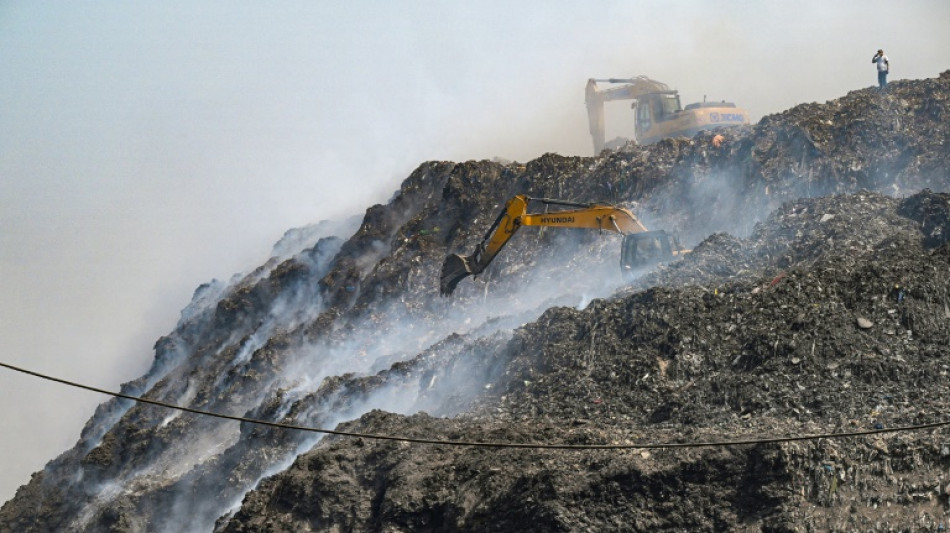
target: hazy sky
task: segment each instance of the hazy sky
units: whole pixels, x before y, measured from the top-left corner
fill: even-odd
[[[750,111],[754,120],[805,102],[822,102],[877,83],[871,55],[883,47],[892,64],[891,79],[933,77],[950,67],[950,2],[828,2],[490,1],[341,2],[143,1],[57,2],[0,0],[0,360],[110,389],[143,373],[152,359],[152,342],[172,328],[195,287],[213,278],[225,279],[265,261],[272,245],[286,229],[355,212],[385,200],[412,169],[424,160],[504,157],[524,161],[548,152],[587,156],[591,151],[582,92],[587,78],[647,75],[680,90],[684,104],[704,98],[732,100]],[[103,397],[0,370],[0,415],[5,423],[0,442],[0,503],[51,458],[75,443],[81,427]],[[615,120],[608,131],[623,132]]]

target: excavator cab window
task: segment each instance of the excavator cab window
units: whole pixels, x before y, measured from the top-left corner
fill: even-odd
[[[662,107],[662,111],[658,120],[667,120],[672,118],[677,112],[681,111],[679,96],[674,94],[675,95],[664,95],[660,100]]]
[[[662,230],[658,230],[625,235],[621,246],[621,269],[626,274],[631,274],[636,271],[650,267],[659,263],[672,260],[672,251],[669,238],[666,232]]]
[[[636,108],[637,112],[637,135],[640,136],[644,132],[648,131],[652,126],[652,121],[651,104],[653,103],[645,98],[643,102],[638,103]]]

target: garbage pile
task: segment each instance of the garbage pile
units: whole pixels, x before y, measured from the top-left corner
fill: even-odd
[[[74,447],[52,461],[0,509],[0,530],[171,531],[592,531],[629,530],[669,531],[937,531],[950,526],[950,430],[947,426],[950,325],[950,193],[949,71],[936,79],[893,82],[885,94],[868,88],[824,104],[804,104],[743,129],[729,130],[717,147],[711,133],[621,149],[592,158],[547,154],[526,163],[481,161],[422,163],[386,205],[370,206],[354,234],[327,234],[329,224],[290,234],[282,255],[245,276],[200,287],[175,330],[157,342],[154,367],[123,392],[200,409],[284,423],[411,439],[454,441],[455,445],[330,436],[178,413],[116,399],[101,405]],[[624,204],[652,228],[675,232],[692,253],[632,280],[618,273],[619,236],[584,230],[522,229],[480,278],[464,280],[450,299],[437,296],[442,259],[478,243],[507,199],[514,195]],[[846,438],[803,438],[830,433],[860,433]],[[508,447],[504,444],[558,445],[555,449]],[[616,449],[568,449],[583,445],[628,447]],[[297,253],[301,237],[315,242]]]
[[[475,410],[456,418],[406,417],[375,411],[342,428],[350,431],[466,442],[617,445],[736,441],[877,430],[945,421],[950,325],[946,280],[950,272],[950,247],[927,248],[918,221],[897,215],[931,192],[899,200],[867,192],[798,201],[771,216],[746,242],[716,234],[697,248],[695,256],[654,275],[651,288],[593,302],[585,309],[553,307],[485,358],[485,365],[504,363],[504,369]],[[678,530],[716,531],[747,528],[775,531],[840,530],[938,530],[948,514],[950,430],[944,427],[858,438],[678,449],[582,450],[535,450],[462,447],[335,439],[301,456],[289,470],[260,484],[223,531],[293,530],[307,524],[318,530],[375,528],[378,523],[401,530]],[[726,259],[759,275],[717,277],[706,269],[709,261]]]

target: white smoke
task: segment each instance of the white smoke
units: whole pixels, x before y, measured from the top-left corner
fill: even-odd
[[[0,102],[0,253],[0,340],[10,362],[110,388],[144,373],[162,377],[164,368],[148,369],[153,340],[174,327],[177,311],[200,282],[246,270],[286,228],[348,214],[380,200],[407,171],[426,159],[533,158],[543,153],[589,154],[590,144],[583,105],[583,82],[589,77],[647,74],[678,88],[686,101],[723,97],[750,109],[754,119],[804,101],[822,101],[874,83],[867,55],[886,47],[897,78],[931,77],[946,68],[948,4],[941,2],[904,2],[898,11],[882,1],[741,6],[658,2],[551,4],[481,2],[476,4],[352,5],[215,6],[204,2],[131,2],[90,6],[5,2],[0,16]],[[0,470],[0,501],[5,499],[49,458],[68,447],[101,398],[3,374],[0,386],[14,402],[3,404],[9,428],[0,447],[7,459]]]

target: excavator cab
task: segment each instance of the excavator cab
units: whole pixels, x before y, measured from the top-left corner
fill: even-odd
[[[637,102],[631,105],[636,114],[635,131],[637,139],[645,139],[655,137],[654,129],[658,124],[675,118],[676,114],[682,111],[679,95],[674,91],[665,91],[663,92],[651,93],[640,96]]]
[[[624,235],[621,247],[621,268],[624,275],[630,275],[637,271],[651,267],[659,263],[670,261],[674,256],[674,252],[670,242],[669,234],[662,230],[643,232]]]

